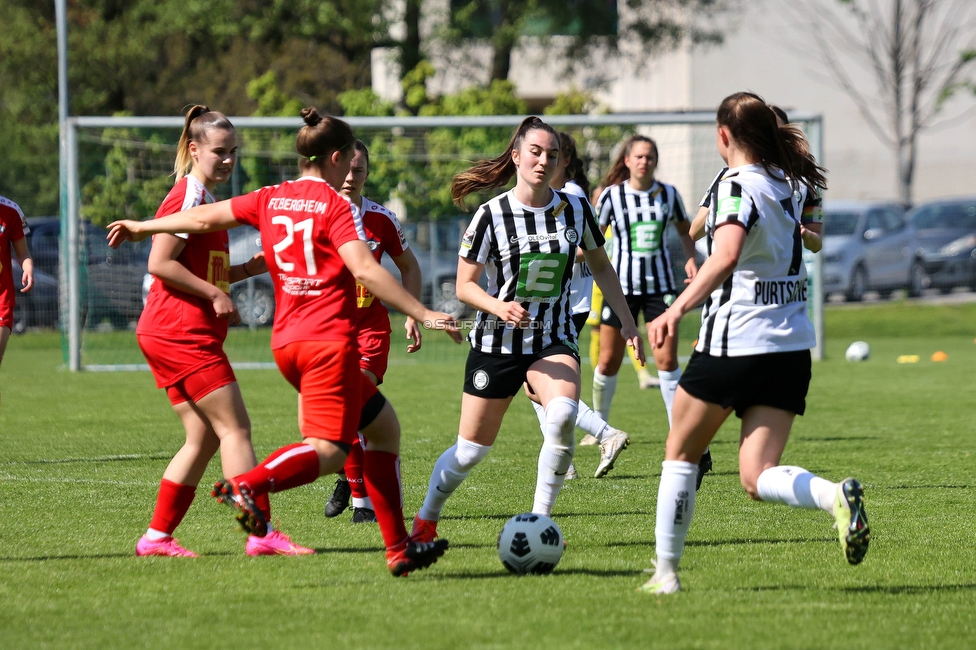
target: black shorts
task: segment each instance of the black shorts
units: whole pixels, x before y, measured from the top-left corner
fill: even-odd
[[[557,343],[536,354],[491,354],[472,349],[469,353],[466,363],[464,388],[463,392],[474,396],[492,399],[502,399],[511,397],[517,394],[526,380],[526,374],[529,367],[539,360],[554,355],[571,355],[579,365],[579,354],[575,346],[567,343]]]
[[[638,314],[642,312],[646,323],[649,323],[665,312],[674,298],[674,294],[654,294],[650,295],[627,295],[626,299],[634,321],[638,323]],[[605,299],[601,314],[601,325],[607,325],[618,329],[622,328],[622,323]]]
[[[732,407],[739,418],[752,406],[768,406],[803,415],[805,411],[805,401],[811,377],[811,357],[809,349],[790,352],[761,354],[741,357],[718,357],[694,352],[679,381],[679,386],[695,398],[727,408]]]
[[[570,317],[576,329],[577,339],[579,341],[579,337],[582,333],[587,321],[589,317],[589,312],[582,312],[584,313],[574,314]]]

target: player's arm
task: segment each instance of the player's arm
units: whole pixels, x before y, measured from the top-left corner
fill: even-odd
[[[22,237],[12,243],[14,253],[21,266],[23,272],[21,293],[26,293],[32,290],[34,284],[33,271],[33,261],[28,248],[26,237]]]
[[[419,262],[411,248],[405,248],[401,255],[391,257],[400,272],[402,285],[411,295],[419,300],[422,289],[422,274]],[[407,316],[405,324],[406,338],[412,342],[407,348],[408,353],[414,353],[422,347],[422,331],[414,318]]]
[[[177,259],[185,247],[187,241],[174,235],[162,233],[157,235],[153,241],[148,260],[148,271],[155,277],[169,286],[184,292],[207,300],[211,302],[218,318],[228,318],[231,324],[239,324],[240,317],[229,295],[216,286],[195,275]]]
[[[709,207],[700,207],[696,215],[692,221],[689,228],[689,234],[693,241],[696,241],[702,238],[705,234],[705,224],[709,211]]]
[[[456,287],[458,298],[466,304],[480,311],[493,314],[506,322],[516,326],[520,325],[524,326],[529,323],[529,312],[517,302],[506,302],[491,296],[479,285],[478,281],[484,270],[484,265],[476,261],[459,256]]]
[[[357,281],[382,300],[388,303],[401,312],[421,322],[428,328],[445,330],[459,344],[462,338],[453,319],[449,314],[429,310],[401,286],[392,275],[377,262],[365,242],[355,239],[346,242],[339,246],[337,250],[344,263]]]
[[[801,225],[800,231],[804,247],[815,253],[819,252],[822,247],[822,223],[808,223]]]
[[[263,251],[259,251],[253,257],[241,264],[231,266],[230,271],[230,284],[236,283],[257,275],[260,275],[268,271]]]
[[[619,279],[611,264],[603,247],[599,247],[584,251],[585,259],[591,270],[594,280],[603,294],[605,300],[619,317],[621,321],[621,335],[629,345],[633,347],[642,365],[646,359],[641,338],[636,324],[621,288]]]
[[[211,204],[203,204],[181,212],[161,218],[144,221],[123,220],[114,222],[109,225],[108,243],[111,247],[116,248],[124,241],[140,241],[151,235],[163,233],[170,234],[190,233],[195,234],[226,230],[241,225],[234,217],[230,199]]]
[[[698,271],[694,241],[690,234],[690,229],[691,225],[687,220],[675,221],[675,226],[686,257],[684,268],[687,277],[684,284],[689,284],[694,278]]]
[[[676,334],[678,324],[683,316],[703,302],[715,289],[723,283],[734,270],[738,262],[747,234],[745,227],[738,221],[723,224],[715,230],[712,253],[701,266],[695,279],[676,299],[664,314],[655,319],[649,326],[648,333],[652,347],[662,347],[667,336]]]

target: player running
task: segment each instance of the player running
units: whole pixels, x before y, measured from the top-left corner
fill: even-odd
[[[157,234],[153,239],[148,264],[154,279],[136,329],[137,341],[153,373],[158,388],[163,388],[184,427],[187,439],[164,471],[150,525],[135,547],[137,556],[197,557],[195,553],[181,546],[173,535],[194,500],[196,489],[211,459],[219,448],[224,476],[235,476],[256,467],[256,459],[251,440],[251,425],[233,369],[223,349],[229,326],[240,321],[230,295],[230,284],[267,270],[261,254],[240,265],[230,266],[227,232],[198,233]],[[176,183],[158,209],[157,219],[202,204],[213,204],[215,186],[230,179],[237,159],[236,129],[224,115],[199,104],[188,111],[179,143],[175,167]],[[245,550],[248,555],[304,555],[315,551],[294,544],[287,535],[270,529],[248,537]],[[265,519],[270,522],[270,503],[266,494],[255,500]]]
[[[666,229],[673,224],[679,235],[686,257],[684,268],[690,283],[697,271],[694,244],[689,234],[689,225],[681,197],[674,186],[656,181],[655,174],[659,158],[656,142],[647,137],[636,135],[625,141],[603,183],[605,187],[598,200],[596,209],[601,229],[612,228],[612,261],[634,322],[642,311],[647,325],[667,308],[677,291],[665,238]],[[604,419],[608,419],[610,406],[616,389],[617,376],[624,354],[624,340],[621,336],[619,313],[607,304],[601,314],[599,363],[594,371],[593,386],[594,408]],[[666,344],[652,349],[662,395],[670,424],[674,392],[681,375],[677,352],[677,331],[673,331]]]
[[[349,173],[339,191],[358,209],[356,217],[357,230],[379,263],[385,251],[400,270],[402,286],[413,296],[419,299],[422,288],[422,278],[419,262],[410,248],[394,213],[383,206],[363,196],[362,191],[369,174],[369,152],[364,143],[357,139]],[[359,364],[362,372],[375,385],[381,385],[388,366],[392,330],[388,311],[384,305],[363,286],[357,284],[357,303],[360,320],[357,340],[360,356]],[[331,518],[339,515],[347,508],[351,497],[353,506],[352,523],[368,523],[376,521],[374,509],[364,486],[362,472],[363,454],[366,442],[361,434],[358,442],[352,445],[343,470],[339,472],[334,491],[325,506],[325,516]],[[422,346],[422,333],[415,320],[407,315],[405,324],[406,338],[411,341],[407,348],[408,353],[416,352]]]
[[[0,195],[0,364],[2,364],[5,349],[14,325],[13,317],[16,297],[12,268],[12,249],[17,258],[22,270],[21,293],[28,293],[33,287],[33,261],[30,254],[26,238],[30,231],[20,207],[14,202]]]
[[[540,453],[533,512],[549,516],[572,461],[580,382],[577,333],[570,311],[570,285],[577,247],[581,248],[595,280],[603,289],[609,302],[622,310],[626,303],[603,247],[603,240],[586,199],[551,189],[550,180],[559,162],[560,148],[557,132],[537,117],[525,118],[503,154],[455,176],[451,190],[455,201],[460,207],[469,194],[504,186],[515,176],[516,186],[480,206],[461,240],[457,282],[458,299],[479,310],[469,338],[472,347],[467,360],[457,443],[442,454],[434,466],[424,504],[414,521],[413,536],[427,542],[437,537],[436,527],[445,502],[475,466],[490,451],[512,399],[527,382],[545,410],[544,442]],[[623,312],[623,334],[630,345],[642,345],[629,311]],[[481,288],[477,282],[484,271],[488,276],[488,289]]]
[[[340,471],[359,430],[369,439],[364,455],[364,482],[372,501],[386,548],[387,567],[395,577],[432,565],[448,548],[447,540],[428,543],[409,537],[404,527],[399,469],[400,426],[392,407],[358,368],[356,282],[418,321],[459,336],[451,316],[426,309],[382,269],[356,231],[351,204],[336,193],[349,172],[355,141],[349,125],[339,119],[320,116],[313,107],[301,111],[305,124],[295,140],[302,177],[225,201],[201,206],[150,222],[120,221],[110,225],[109,242],[113,245],[159,232],[208,233],[247,224],[259,229],[275,289],[276,311],[271,343],[276,362],[284,377],[300,392],[302,442],[280,448],[252,470],[217,482],[212,495],[237,510],[242,528],[260,536],[268,525],[254,498],[313,482],[320,476]]]
[[[595,478],[601,478],[607,475],[620,455],[629,445],[630,440],[628,434],[612,427],[582,400],[579,400],[576,427],[584,431],[586,437],[592,438],[600,447],[601,457],[595,472]],[[566,132],[559,132],[560,155],[550,183],[551,188],[587,200],[589,188],[589,182],[585,174],[582,160],[578,155],[575,140]],[[594,285],[591,271],[585,261],[582,249],[577,247],[570,290],[570,312],[578,339],[589,316]],[[524,389],[535,410],[544,435],[547,427],[545,410],[527,383]],[[566,479],[573,479],[579,476],[573,463],[566,474]]]
[[[694,511],[697,463],[717,430],[733,411],[742,420],[739,451],[740,480],[750,498],[828,512],[836,521],[841,546],[850,565],[861,563],[868,549],[870,535],[859,481],[849,478],[835,484],[796,466],[779,465],[795,416],[804,414],[811,372],[810,349],[816,344],[814,330],[807,314],[807,277],[801,254],[800,199],[795,189],[802,183],[811,194],[826,188],[825,170],[817,165],[800,130],[790,125],[778,126],[773,112],[759,96],[739,92],[724,99],[717,112],[717,148],[729,167],[711,199],[705,234],[709,255],[692,284],[650,325],[651,345],[663,346],[684,315],[704,300],[699,340],[675,395],[673,425],[668,435],[657,501],[655,574],[640,590],[661,595],[681,590],[677,571]]]

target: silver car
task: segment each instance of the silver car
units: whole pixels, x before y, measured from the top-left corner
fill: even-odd
[[[907,288],[909,295],[919,295],[923,289],[924,274],[915,259],[913,227],[906,221],[904,210],[899,204],[890,203],[842,201],[827,201],[824,205],[824,295],[841,294],[849,301],[861,301],[867,291],[877,291],[883,299],[895,290]]]

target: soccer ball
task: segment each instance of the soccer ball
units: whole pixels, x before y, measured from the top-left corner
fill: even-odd
[[[518,575],[551,573],[559,561],[564,549],[563,536],[557,524],[550,517],[529,513],[524,513],[513,517],[507,521],[499,535],[497,549],[500,560],[509,571]]]
[[[856,341],[847,348],[845,355],[848,362],[860,362],[868,359],[870,355],[870,347],[868,343],[863,341]]]

